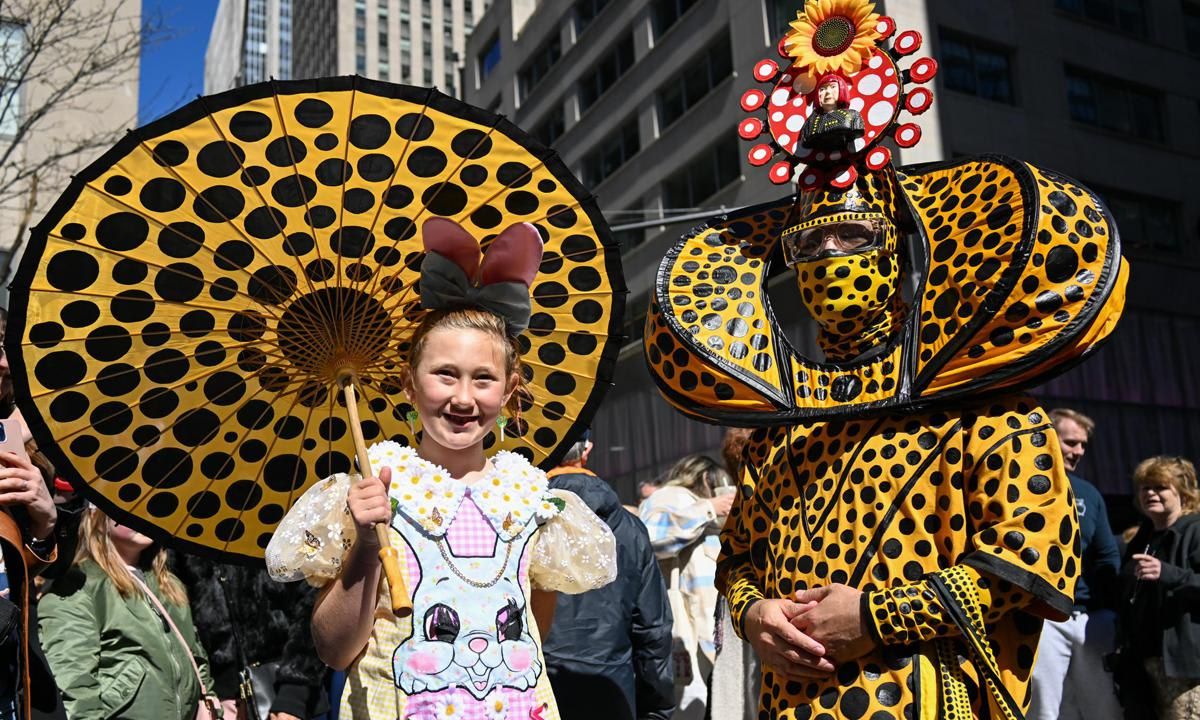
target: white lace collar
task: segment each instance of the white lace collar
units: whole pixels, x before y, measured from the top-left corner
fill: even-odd
[[[492,457],[490,467],[476,483],[468,485],[453,477],[443,468],[418,456],[415,450],[392,441],[386,441],[370,446],[368,453],[375,473],[389,466],[393,472],[389,492],[394,512],[400,512],[435,538],[443,536],[451,524],[464,498],[469,496],[502,540],[507,542],[520,534],[531,520],[545,521],[561,512],[563,502],[549,494],[546,475],[518,454],[502,450]]]

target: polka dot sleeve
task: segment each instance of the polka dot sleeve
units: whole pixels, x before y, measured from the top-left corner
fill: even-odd
[[[1071,610],[1079,559],[1079,540],[1073,500],[1054,432],[1045,413],[1030,400],[1019,398],[980,414],[964,417],[966,479],[963,485],[973,548],[949,569],[930,574],[918,582],[875,591],[865,600],[869,623],[883,644],[900,644],[961,633],[965,621],[952,605],[964,605],[950,598],[960,595],[968,600],[964,606],[977,607],[983,623],[993,623],[1005,613],[1020,609],[1050,619],[1063,619]],[[954,588],[949,596],[943,588]]]
[[[265,555],[268,570],[273,579],[283,582],[306,579],[313,585],[320,586],[337,577],[340,572],[345,555],[352,544],[356,533],[347,502],[351,479],[346,474],[337,474],[317,483],[305,492],[284,517],[267,547]]]
[[[717,588],[727,600],[733,627],[737,635],[744,638],[744,615],[755,602],[764,598],[762,579],[759,568],[765,566],[765,548],[762,543],[752,548],[750,529],[756,520],[761,524],[767,521],[761,504],[757,504],[750,499],[754,497],[757,477],[751,463],[747,463],[739,490],[721,533],[721,549],[718,559],[716,579]],[[758,562],[753,561],[757,554]]]
[[[1032,596],[1003,581],[997,582],[975,569],[962,565],[935,574],[943,586],[955,588],[959,594],[972,593],[969,602],[955,602],[939,593],[939,585],[930,578],[914,583],[885,589],[866,594],[864,611],[867,616],[868,631],[877,641],[885,645],[900,645],[946,637],[960,636],[963,630],[955,620],[963,608],[947,607],[948,603],[977,607],[987,623],[995,622],[1006,609],[1026,604],[1032,600]]]

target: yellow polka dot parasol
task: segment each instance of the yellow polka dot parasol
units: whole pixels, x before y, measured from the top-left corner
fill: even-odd
[[[528,391],[521,413],[486,440],[490,452],[503,446],[546,468],[556,463],[579,426],[589,421],[612,377],[623,318],[624,289],[617,250],[593,200],[556,155],[504,119],[432,90],[345,77],[254,85],[199,100],[131,134],[77,177],[34,233],[16,278],[7,341],[19,404],[38,441],[63,475],[106,511],[153,536],[196,552],[258,562],[274,528],[300,493],[323,476],[352,470],[354,409],[366,442],[387,439],[412,444],[400,374],[411,332],[423,315],[416,286],[423,254],[420,224],[433,216],[455,219],[485,247],[504,227],[530,221],[545,240],[544,260],[531,288],[533,317],[521,341]],[[348,381],[361,399],[360,408],[343,391]]]

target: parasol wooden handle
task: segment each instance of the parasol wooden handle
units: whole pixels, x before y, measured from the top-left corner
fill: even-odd
[[[380,547],[379,555],[387,582],[392,612],[399,617],[407,617],[412,614],[413,610],[404,579],[399,566],[397,552],[391,545],[386,523],[375,523],[374,528]],[[352,378],[342,383],[351,432],[355,446],[361,477],[370,477],[373,472],[363,436],[358,411],[356,394]]]

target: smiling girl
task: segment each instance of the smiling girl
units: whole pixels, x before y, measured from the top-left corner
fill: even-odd
[[[422,227],[427,253],[422,265],[421,302],[428,311],[411,337],[404,391],[421,425],[415,450],[392,441],[372,445],[368,455],[379,476],[355,481],[339,473],[307,491],[282,522],[267,552],[268,567],[277,580],[306,578],[323,588],[313,612],[312,628],[319,654],[328,665],[348,672],[342,718],[463,718],[467,720],[550,720],[558,717],[539,646],[549,618],[534,619],[535,610],[553,607],[554,592],[578,593],[605,585],[615,577],[615,542],[608,528],[572,493],[548,490],[545,474],[516,453],[485,454],[485,440],[503,427],[497,420],[516,413],[521,370],[518,337],[529,322],[529,287],[541,260],[541,240],[535,228],[523,223],[500,233],[481,260],[478,243],[451,220],[433,219]],[[392,542],[400,554],[413,607],[412,618],[397,618],[390,610],[373,526],[389,523]]]

